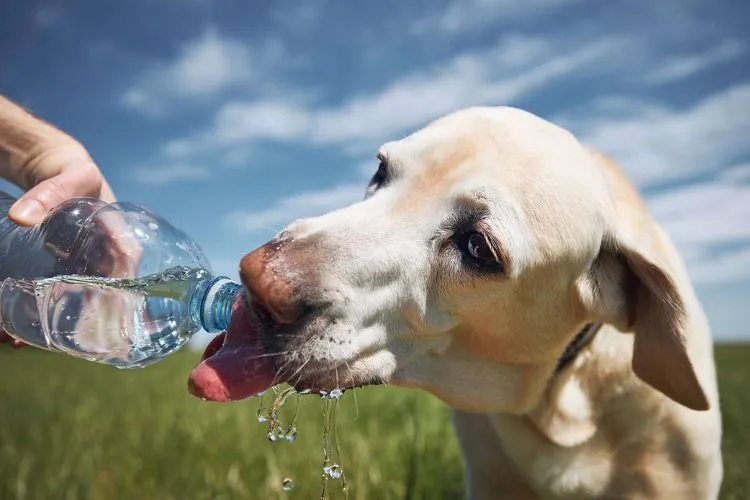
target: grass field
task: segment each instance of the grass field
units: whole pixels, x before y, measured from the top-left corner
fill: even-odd
[[[1,348],[0,361],[4,375],[0,383],[0,405],[3,423],[0,427],[0,499],[228,499],[319,498],[322,451],[321,400],[313,397],[301,398],[298,441],[270,443],[265,439],[265,427],[256,421],[257,399],[226,405],[204,403],[188,395],[185,389],[186,375],[197,358],[194,354],[180,353],[146,370],[126,372],[29,349],[18,351]],[[356,391],[356,400],[349,391],[341,401],[338,411],[339,444],[352,499],[421,499],[464,498],[461,464],[447,409],[435,399],[418,391],[373,388]],[[722,496],[725,500],[750,498],[750,346],[719,346],[717,352],[725,425],[725,481]],[[290,492],[281,491],[283,477],[292,477],[296,487]],[[331,498],[342,498],[340,488],[330,484]]]

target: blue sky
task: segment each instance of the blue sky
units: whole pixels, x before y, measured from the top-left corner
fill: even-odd
[[[319,214],[360,199],[375,165],[373,158],[379,143],[405,135],[446,112],[470,105],[517,105],[568,127],[587,143],[597,146],[620,161],[642,190],[651,209],[681,249],[718,339],[750,339],[750,42],[748,2],[695,0],[597,0],[287,1],[130,0],[126,1],[79,0],[63,2],[5,2],[0,9],[0,91],[77,137],[89,149],[121,199],[147,204],[197,239],[219,272],[235,276],[239,258],[295,218]]]

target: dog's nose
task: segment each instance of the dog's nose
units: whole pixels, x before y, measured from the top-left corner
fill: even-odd
[[[276,273],[272,261],[280,246],[272,244],[266,244],[245,256],[240,262],[240,276],[242,282],[250,294],[250,298],[266,310],[275,323],[288,324],[295,322],[303,312],[303,306],[294,289],[284,277]]]

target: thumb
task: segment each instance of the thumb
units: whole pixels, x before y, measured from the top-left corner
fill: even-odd
[[[80,169],[65,171],[36,185],[17,200],[11,208],[8,215],[9,219],[20,226],[34,226],[42,222],[47,213],[64,201],[71,198],[81,196],[96,196],[101,187],[101,181],[99,177],[87,174],[87,169]]]

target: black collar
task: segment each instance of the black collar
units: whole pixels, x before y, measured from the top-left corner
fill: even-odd
[[[592,340],[601,327],[601,324],[588,323],[583,328],[566,347],[562,355],[559,359],[556,367],[555,374],[559,373],[571,363],[578,355]]]

